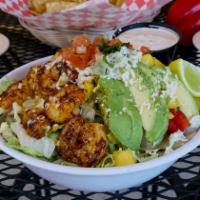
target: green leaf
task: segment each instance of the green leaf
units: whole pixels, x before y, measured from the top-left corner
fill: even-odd
[[[6,90],[13,82],[13,81],[6,78],[2,79],[0,81],[0,94]]]
[[[105,54],[108,54],[113,53],[119,51],[120,51],[121,47],[124,46],[128,46],[129,44],[128,43],[116,44],[111,46],[106,43],[103,43],[103,44],[99,46],[100,51]]]

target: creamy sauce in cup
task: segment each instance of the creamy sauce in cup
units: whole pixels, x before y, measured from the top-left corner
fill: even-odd
[[[179,36],[174,32],[170,30],[165,29],[153,28],[147,28],[143,27],[145,28],[136,28],[128,30],[122,33],[118,36],[116,37],[119,39],[123,42],[130,42],[135,49],[140,49],[141,46],[144,46],[149,48],[150,50],[155,51],[156,51],[168,48],[176,44],[179,40]]]

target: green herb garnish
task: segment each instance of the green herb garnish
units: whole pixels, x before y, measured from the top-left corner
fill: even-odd
[[[108,54],[113,53],[119,51],[120,51],[120,50],[122,46],[126,46],[126,47],[130,44],[128,43],[121,43],[115,44],[111,46],[108,44],[104,42],[103,44],[99,46],[100,51],[105,54]]]

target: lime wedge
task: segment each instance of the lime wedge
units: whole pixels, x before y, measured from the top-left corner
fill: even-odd
[[[179,79],[184,85],[186,88],[193,96],[200,97],[200,68],[199,68],[192,64],[182,59],[178,59],[174,61],[169,65],[169,66],[172,72],[176,73]]]
[[[200,97],[195,97],[195,100],[197,104],[199,110],[200,112]]]

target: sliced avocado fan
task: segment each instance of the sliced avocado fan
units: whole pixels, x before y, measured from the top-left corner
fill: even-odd
[[[102,94],[103,98],[101,102],[101,107],[104,113],[106,112],[107,120],[107,124],[109,129],[119,142],[125,146],[133,150],[138,150],[140,147],[142,141],[143,133],[142,123],[140,115],[138,110],[135,105],[135,104],[128,87],[127,88],[121,80],[110,79],[103,78],[99,80],[99,88],[100,86],[99,92]]]
[[[160,144],[160,143],[163,139],[166,133],[168,127],[169,115],[169,106],[168,99],[166,98],[161,98],[158,93],[159,91],[158,87],[159,87],[157,83],[156,84],[152,78],[154,76],[155,76],[153,69],[150,69],[152,68],[144,66],[141,62],[138,67],[135,69],[135,73],[136,77],[133,85],[131,87],[130,85],[130,90],[135,100],[137,106],[140,111],[141,116],[143,125],[145,132],[145,138],[149,145],[153,147]]]

